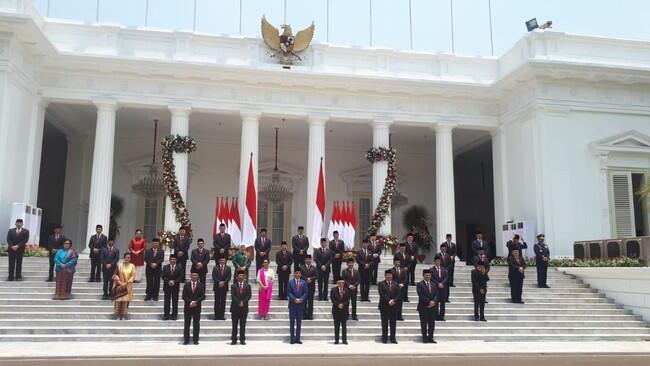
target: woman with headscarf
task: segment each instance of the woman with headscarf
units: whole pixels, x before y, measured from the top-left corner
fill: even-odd
[[[78,255],[76,251],[71,248],[72,244],[71,239],[66,239],[63,244],[63,249],[58,250],[54,258],[56,277],[56,287],[53,299],[58,300],[65,300],[71,298],[71,292],[74,274],[76,270]]]
[[[114,302],[114,308],[116,319],[123,320],[125,316],[127,316],[129,304],[133,297],[133,283],[135,279],[135,274],[136,270],[134,265],[131,262],[131,253],[125,253],[123,257],[123,261],[118,265],[113,276],[113,285],[112,294]]]
[[[142,277],[142,273],[144,268],[144,253],[146,249],[146,241],[143,237],[143,232],[138,228],[135,232],[135,237],[129,241],[129,250],[131,254],[131,262],[135,267],[135,282],[140,282]]]
[[[268,316],[273,290],[273,285],[275,274],[275,270],[269,267],[269,260],[265,258],[257,274],[257,281],[259,289],[259,296],[258,311],[259,319],[269,320]]]

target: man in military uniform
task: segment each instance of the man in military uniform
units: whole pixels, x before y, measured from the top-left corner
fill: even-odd
[[[540,234],[536,237],[538,241],[534,246],[534,249],[536,261],[537,276],[538,288],[550,288],[547,284],[547,274],[550,257],[550,251],[548,245],[544,242],[545,238],[544,234]]]

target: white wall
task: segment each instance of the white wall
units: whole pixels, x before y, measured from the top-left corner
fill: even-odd
[[[559,268],[558,270],[565,273],[576,276],[587,284],[623,306],[627,309],[631,310],[637,315],[642,316],[645,321],[650,322],[650,277],[650,267],[641,267],[639,268]]]

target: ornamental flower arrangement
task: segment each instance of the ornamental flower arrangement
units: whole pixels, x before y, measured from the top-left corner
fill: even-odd
[[[390,253],[395,253],[396,250],[399,244],[399,239],[395,236],[391,235],[383,236],[379,235],[381,236],[377,236],[377,240],[379,243],[384,249],[386,251],[390,250]]]
[[[172,208],[175,215],[176,221],[186,228],[191,232],[191,223],[186,204],[180,192],[175,172],[175,166],[173,162],[173,153],[190,153],[196,150],[198,144],[190,136],[170,135],[163,138],[162,143],[163,148],[162,159],[162,171],[167,195],[170,199]],[[169,231],[165,236],[169,236]],[[174,233],[171,233],[173,238]]]
[[[377,148],[372,148],[366,152],[366,159],[372,163],[384,161],[388,161],[387,175],[381,197],[371,219],[370,225],[368,229],[368,235],[372,235],[376,234],[383,223],[387,214],[389,213],[391,201],[396,189],[396,152],[394,149],[385,147],[379,147]]]
[[[353,250],[348,250],[344,252],[342,260],[345,262],[351,259],[356,261],[357,253]]]

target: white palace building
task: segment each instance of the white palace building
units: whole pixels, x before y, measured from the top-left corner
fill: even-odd
[[[83,248],[96,223],[108,228],[111,194],[124,199],[118,246],[125,248],[135,228],[143,228],[149,237],[162,228],[177,229],[174,217],[162,196],[154,200],[137,196],[131,187],[145,175],[151,162],[154,119],[159,119],[158,138],[168,134],[190,135],[199,143],[195,153],[175,155],[179,186],[187,201],[196,237],[211,238],[216,196],[243,197],[251,152],[259,190],[269,184],[274,170],[275,130],[279,132],[278,163],[280,182],[290,188],[291,196],[280,203],[259,202],[258,228],[267,227],[273,240],[290,240],[298,225],[308,225],[315,198],[315,183],[321,156],[326,170],[326,226],[335,200],[355,202],[359,232],[363,232],[382,192],[387,163],[369,164],[364,155],[370,147],[392,146],[397,152],[397,189],[400,194],[382,231],[401,237],[408,231],[402,223],[402,212],[415,204],[426,207],[430,217],[430,229],[438,243],[450,232],[463,248],[480,229],[503,256],[505,236],[501,226],[508,221],[524,222],[531,233],[544,233],[553,257],[572,257],[574,241],[650,234],[649,200],[639,200],[634,194],[650,177],[650,42],[577,35],[550,30],[530,32],[499,57],[475,57],[314,43],[302,54],[305,60],[286,67],[270,56],[260,37],[220,36],[184,31],[167,31],[46,19],[34,10],[31,0],[0,0],[0,224],[10,227],[15,202],[42,208],[42,237],[59,222],[78,248]]]

